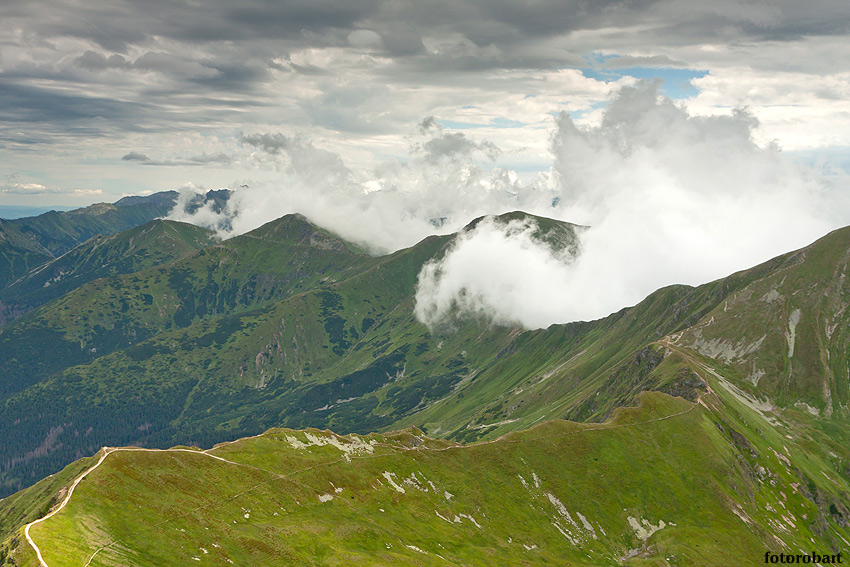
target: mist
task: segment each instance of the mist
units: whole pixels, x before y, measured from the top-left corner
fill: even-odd
[[[260,167],[274,167],[280,170],[282,180],[276,183],[236,187],[225,209],[217,213],[207,207],[189,215],[183,208],[200,189],[188,184],[182,191],[185,195],[170,214],[169,218],[212,228],[225,238],[241,234],[289,213],[301,213],[315,223],[377,254],[383,254],[413,245],[429,235],[455,232],[477,216],[511,211],[540,193],[534,186],[522,185],[515,173],[492,165],[500,150],[490,142],[473,140],[461,133],[446,132],[432,116],[420,122],[408,149],[408,159],[386,161],[368,169],[355,170],[347,166],[339,155],[319,147],[307,138],[268,133],[243,135],[239,142],[253,150],[248,159]],[[551,203],[552,191],[547,189],[547,202]]]
[[[558,323],[599,318],[636,303],[658,288],[675,283],[695,285],[716,279],[807,244],[849,221],[846,183],[799,164],[782,153],[778,144],[758,145],[753,140],[759,124],[745,109],[721,116],[692,116],[686,108],[660,95],[656,84],[644,83],[618,91],[595,124],[578,126],[567,113],[557,116],[551,138],[552,167],[526,183],[515,172],[491,166],[500,149],[485,140],[473,140],[461,133],[444,131],[432,117],[422,121],[406,161],[389,161],[371,169],[353,170],[339,156],[313,145],[309,140],[268,134],[242,136],[242,144],[255,150],[252,159],[281,168],[283,180],[279,185],[238,189],[224,212],[202,210],[191,216],[176,212],[171,217],[216,228],[226,237],[246,231],[289,212],[298,212],[342,237],[380,253],[412,245],[429,234],[456,232],[475,217],[519,210],[590,227],[581,234],[579,256],[560,254],[535,238],[532,224],[483,222],[459,236],[441,261],[428,263],[420,273],[416,294],[416,316],[430,327],[470,316],[531,329]]]

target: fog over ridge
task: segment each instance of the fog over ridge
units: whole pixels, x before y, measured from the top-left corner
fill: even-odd
[[[845,186],[785,157],[776,144],[758,145],[752,139],[758,121],[744,109],[725,116],[691,116],[687,109],[659,95],[657,83],[643,83],[621,89],[611,100],[599,125],[579,128],[567,114],[557,116],[551,138],[552,167],[532,181],[522,182],[515,172],[486,165],[500,150],[486,140],[474,140],[459,132],[445,132],[434,119],[423,119],[406,161],[389,161],[369,171],[350,169],[338,155],[315,146],[310,140],[276,134],[243,135],[241,142],[255,149],[254,159],[275,161],[285,174],[279,185],[238,189],[223,213],[204,208],[193,215],[175,212],[171,217],[217,228],[228,227],[223,236],[242,233],[288,212],[298,212],[345,238],[380,252],[410,246],[430,234],[459,231],[471,218],[517,210],[591,227],[581,234],[581,254],[575,259],[560,256],[534,238],[531,225],[483,222],[460,237],[440,262],[428,264],[420,273],[416,312],[421,321],[432,326],[453,318],[484,317],[496,323],[541,328],[556,323],[598,318],[637,302],[656,289],[673,283],[700,284],[805,245],[849,220]]]

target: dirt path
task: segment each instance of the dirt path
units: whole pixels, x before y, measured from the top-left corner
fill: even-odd
[[[103,448],[103,454],[94,465],[82,473],[74,480],[61,504],[47,515],[26,525],[24,531],[26,539],[35,551],[38,558],[40,567],[49,567],[45,561],[38,546],[31,537],[29,532],[31,527],[50,518],[62,510],[70,500],[76,487],[86,476],[99,467],[111,453],[122,451],[157,452],[183,452],[206,456],[232,465],[251,468],[271,474],[274,477],[264,481],[261,485],[275,479],[286,479],[292,481],[293,477],[316,468],[332,465],[343,461],[343,459],[321,463],[285,474],[277,473],[242,463],[234,462],[208,452],[245,439],[239,440],[223,443],[205,451],[179,448],[163,449],[154,449],[137,447]],[[477,446],[500,442],[514,443],[531,441],[555,437],[569,436],[620,428],[635,427],[651,423],[675,418],[687,414],[700,405],[701,399],[687,408],[680,412],[640,422],[621,424],[601,424],[597,427],[539,436],[528,439],[516,440],[501,438],[467,445],[458,444],[440,448],[419,447],[401,447],[389,444],[379,443],[374,445],[390,448],[401,452],[414,451],[432,451],[436,452],[467,449]],[[353,456],[352,460],[387,457],[384,455]],[[112,543],[97,549],[86,564],[87,567],[99,552],[115,543]],[[254,487],[244,492],[252,491]],[[233,497],[239,497],[241,493]]]
[[[97,463],[82,473],[74,480],[61,504],[48,514],[26,525],[24,529],[25,538],[34,550],[39,561],[40,567],[49,567],[42,556],[41,551],[30,535],[30,528],[35,525],[45,521],[61,511],[67,504],[70,500],[77,485],[90,473],[96,469],[103,463],[107,456],[115,452],[124,451],[169,452],[185,452],[202,455],[230,464],[240,466],[249,466],[243,464],[234,462],[215,455],[210,454],[205,451],[200,451],[189,449],[176,448],[168,449],[152,449],[136,447],[125,447],[117,448],[103,447],[103,455],[98,459]],[[94,556],[88,560],[90,563]]]
[[[95,470],[114,449],[104,448],[104,452],[96,464],[89,468],[76,478],[70,487],[64,499],[58,507],[48,514],[41,518],[29,523],[25,526],[24,533],[27,540],[34,550],[39,561],[40,567],[48,567],[42,556],[41,551],[31,537],[29,532],[31,527],[50,518],[63,509],[70,499],[76,487],[91,471]]]

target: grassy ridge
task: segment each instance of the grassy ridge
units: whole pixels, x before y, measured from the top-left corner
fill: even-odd
[[[556,417],[602,421],[617,407],[634,403],[641,391],[657,389],[693,399],[703,381],[678,358],[664,361],[664,348],[650,343],[687,329],[686,336],[726,308],[731,318],[730,298],[752,296],[750,290],[798,269],[806,272],[793,285],[808,286],[806,277],[824,278],[822,271],[809,270],[798,254],[785,255],[757,267],[699,287],[673,286],[656,291],[640,304],[598,321],[557,325],[536,332],[495,326],[471,319],[450,330],[430,332],[413,317],[413,290],[421,264],[443,253],[451,239],[435,236],[413,247],[382,258],[367,257],[299,217],[290,215],[224,245],[213,246],[169,264],[129,275],[98,280],[57,301],[7,331],[10,371],[26,369],[33,384],[10,397],[0,409],[0,447],[16,461],[2,474],[5,485],[18,488],[103,445],[140,444],[155,448],[188,443],[202,446],[260,432],[272,426],[332,428],[340,434],[417,426],[431,434],[466,442],[494,438]],[[847,230],[811,247],[847,250]],[[70,321],[62,314],[88,304],[94,314]],[[36,337],[58,355],[44,362]],[[123,315],[118,294],[125,294],[131,309]],[[734,322],[723,333],[739,342]],[[58,364],[53,374],[39,364]],[[17,329],[28,339],[15,342]]]
[[[415,428],[392,434],[342,437],[316,430],[278,430],[209,451],[228,463],[197,452],[117,452],[79,486],[68,508],[31,531],[49,565],[91,565],[171,565],[197,559],[206,564],[319,565],[569,564],[574,565],[721,565],[758,563],[766,550],[832,549],[850,534],[831,519],[819,526],[817,504],[804,494],[795,475],[773,451],[795,463],[803,456],[796,444],[771,435],[760,438],[753,430],[766,422],[727,402],[724,395],[707,395],[703,406],[655,393],[642,395],[640,408],[622,408],[604,425],[555,421],[487,443],[463,446],[426,438]],[[14,556],[19,565],[32,564],[31,552],[22,546]],[[826,468],[843,490],[849,485],[833,468]],[[819,489],[826,482],[814,478],[812,485]]]

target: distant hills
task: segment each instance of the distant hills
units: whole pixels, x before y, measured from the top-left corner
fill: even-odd
[[[44,303],[40,298],[52,298],[62,294],[55,289],[45,294],[31,294],[32,283],[17,281],[21,278],[27,279],[29,275],[59,258],[92,238],[107,236],[133,228],[157,218],[164,217],[174,208],[179,194],[175,191],[165,191],[150,195],[124,197],[113,204],[99,203],[83,208],[66,211],[49,211],[37,216],[5,220],[0,218],[0,295],[0,326]],[[231,195],[226,189],[200,195],[190,200],[185,207],[190,213],[209,201],[219,210]],[[57,265],[68,266],[74,264],[74,259],[64,259],[61,264],[54,264],[54,272]],[[68,286],[64,284],[59,289],[69,290]],[[109,273],[116,273],[114,265]],[[106,276],[106,272],[94,277]]]
[[[173,207],[178,193],[173,191],[133,199],[127,201],[123,199],[114,204],[101,203],[69,211],[50,211],[37,216],[0,221],[0,288],[6,286],[33,269],[67,252],[94,236],[111,234],[132,228],[155,218],[165,216]],[[17,310],[0,305],[0,314],[5,313],[5,321],[16,316]]]
[[[52,210],[61,211],[73,210],[75,207],[69,206],[26,206],[4,205],[0,205],[0,219],[8,220],[26,217],[31,217],[48,212]]]
[[[59,489],[87,468],[102,446],[201,447],[262,434],[206,453],[119,451],[106,457],[58,516],[31,528],[53,555],[48,565],[85,562],[96,550],[102,564],[166,565],[168,557],[262,564],[532,564],[727,565],[765,550],[840,549],[850,540],[850,456],[848,347],[850,228],[833,232],[810,246],[702,286],[669,286],[606,318],[530,331],[464,318],[455,328],[430,331],[413,316],[416,279],[423,264],[446,253],[456,236],[431,237],[393,254],[376,258],[298,215],[289,215],[222,243],[204,229],[161,219],[90,241],[31,270],[0,292],[2,301],[30,301],[36,309],[0,328],[0,480],[7,495],[67,466],[66,470],[0,502],[5,552],[23,566],[35,558],[17,531],[61,501]],[[523,219],[537,224],[537,237],[555,247],[577,248],[581,227],[516,211],[494,221]],[[144,529],[168,521],[168,533]],[[88,536],[74,526],[100,526]],[[331,429],[345,438],[308,428]]]

